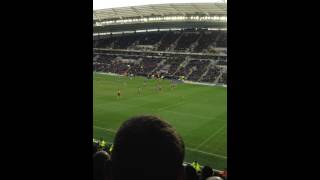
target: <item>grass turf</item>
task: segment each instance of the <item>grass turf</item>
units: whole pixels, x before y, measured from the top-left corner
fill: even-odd
[[[202,165],[208,165],[215,169],[222,169],[227,167],[227,108],[227,93],[226,88],[187,84],[179,84],[173,90],[170,86],[170,81],[165,80],[161,80],[162,92],[156,91],[156,80],[148,79],[145,88],[143,83],[146,78],[142,77],[137,77],[131,80],[127,77],[113,76],[102,74],[94,74],[94,111],[93,133],[94,138],[102,138],[112,143],[116,131],[124,121],[130,117],[143,114],[154,115],[164,119],[174,126],[182,137],[186,146],[186,153],[185,162],[191,162],[196,160]],[[121,98],[118,100],[116,95],[118,88],[121,90]],[[141,95],[138,94],[138,87],[142,87],[142,91]]]

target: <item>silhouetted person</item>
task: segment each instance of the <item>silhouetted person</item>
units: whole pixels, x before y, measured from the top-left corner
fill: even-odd
[[[110,157],[108,153],[104,151],[99,151],[93,155],[93,180],[110,180],[111,174],[111,166]]]
[[[199,178],[196,170],[193,166],[188,164],[185,168],[185,180],[198,180]]]
[[[185,150],[184,143],[181,137],[179,136],[174,128],[166,122],[154,116],[141,116],[137,117],[134,117],[124,122],[116,134],[114,141],[112,154],[111,155],[113,180],[182,180],[183,174],[183,164]]]
[[[93,156],[98,150],[99,145],[97,143],[93,143]]]
[[[208,166],[204,166],[201,171],[201,173],[200,180],[205,180],[209,177],[213,176],[214,175],[213,170],[212,168]]]

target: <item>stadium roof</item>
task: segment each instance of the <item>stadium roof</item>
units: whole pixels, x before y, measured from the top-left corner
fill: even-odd
[[[132,18],[140,18],[156,16],[177,16],[200,15],[210,16],[217,15],[227,15],[227,3],[177,3],[175,4],[158,4],[138,6],[121,7],[117,8],[112,8],[97,10],[93,10],[93,20],[95,21],[108,20],[112,20]]]

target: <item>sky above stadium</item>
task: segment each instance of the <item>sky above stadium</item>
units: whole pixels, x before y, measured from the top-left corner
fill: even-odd
[[[118,7],[134,6],[152,4],[156,4],[175,3],[194,3],[213,2],[223,2],[223,0],[93,0],[93,8],[94,10],[98,9],[102,9]],[[227,0],[224,1],[227,2]]]

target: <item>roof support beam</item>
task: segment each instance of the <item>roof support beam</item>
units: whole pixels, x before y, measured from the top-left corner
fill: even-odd
[[[185,16],[186,14],[182,12],[172,4],[169,4],[170,8],[171,7],[181,14]]]
[[[197,4],[191,4],[192,6],[193,7],[198,11],[207,15],[208,17],[209,15],[209,13],[202,10],[195,5]]]
[[[152,5],[149,6],[154,10],[154,11],[158,13],[162,16],[164,16],[164,14],[159,11]]]
[[[100,20],[98,21],[101,22],[101,18],[98,16],[97,15],[95,12],[96,11],[93,12],[95,16],[96,17]]]
[[[119,15],[115,9],[116,8],[111,8],[114,13],[122,20],[123,19],[122,16]]]
[[[130,8],[135,12],[142,18],[144,17],[136,8],[131,6]]]
[[[152,16],[154,14],[164,17],[165,16],[175,15],[180,16],[192,15],[194,12],[195,16],[198,13],[209,16],[213,14],[227,15],[227,3],[190,3],[180,4],[170,3],[168,4],[150,5],[138,6],[134,6],[123,8],[112,8],[97,10],[93,11],[94,15],[94,19],[99,19],[99,21],[109,20],[112,21],[116,19],[123,20],[127,18],[131,18],[131,16],[135,16],[139,18],[144,18]]]

